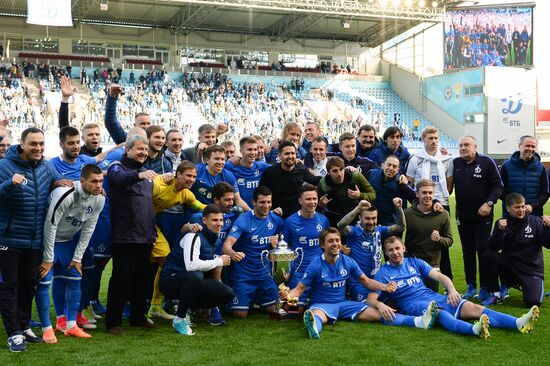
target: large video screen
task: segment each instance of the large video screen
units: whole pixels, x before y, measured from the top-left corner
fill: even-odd
[[[532,65],[533,59],[533,36],[532,32],[533,8],[529,7],[504,7],[500,8],[481,8],[458,10],[451,10],[446,13],[445,26],[445,43],[444,48],[445,68],[471,68],[487,66],[519,66]]]

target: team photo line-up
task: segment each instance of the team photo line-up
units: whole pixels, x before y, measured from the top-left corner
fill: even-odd
[[[316,121],[284,123],[281,136],[243,136],[237,144],[221,141],[228,125],[200,125],[196,145],[183,148],[184,134],[152,124],[148,113],[136,113],[134,126],[124,131],[117,117],[117,101],[124,89],[114,83],[107,92],[104,124],[116,146],[106,151],[100,146],[101,128],[96,124],[84,124],[82,131],[70,126],[68,101],[74,91],[69,78],[62,77],[59,118],[61,156],[45,160],[45,132],[35,127],[26,128],[19,137],[9,135],[9,120],[0,122],[0,311],[10,351],[24,351],[29,343],[58,343],[57,334],[89,339],[98,319],[104,318],[107,333],[117,337],[127,334],[121,323],[125,317],[131,327],[156,328],[155,317],[170,320],[177,334],[193,336],[193,318],[204,317],[212,325],[225,325],[224,315],[245,319],[254,308],[271,313],[293,309],[303,320],[309,337],[317,340],[323,327],[340,319],[431,329],[436,323],[452,332],[488,339],[490,327],[510,328],[528,334],[534,327],[544,295],[544,261],[542,247],[550,247],[550,217],[543,216],[543,207],[549,197],[548,174],[537,153],[537,140],[531,136],[521,137],[516,151],[499,168],[490,157],[479,154],[475,137],[465,136],[459,140],[459,156],[452,156],[439,146],[439,131],[433,126],[422,130],[423,149],[412,156],[402,142],[403,134],[398,126],[388,127],[379,141],[372,126],[360,125],[356,134],[342,132],[336,144],[329,144]],[[466,283],[460,294],[454,286],[449,251],[455,239],[451,231],[449,196],[454,192],[456,200],[455,212],[462,250]],[[283,247],[298,253],[280,287],[266,263],[265,255]],[[526,313],[518,318],[491,309],[492,305],[504,302],[513,286],[522,292]],[[109,260],[113,259],[105,308],[99,298],[102,274]],[[35,335],[31,319],[34,299],[42,335]],[[504,215],[493,225],[495,204],[501,199]],[[53,302],[56,317],[55,326],[50,318],[50,296]]]

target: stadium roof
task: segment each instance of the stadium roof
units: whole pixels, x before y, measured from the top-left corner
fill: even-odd
[[[82,23],[137,27],[148,27],[170,29],[172,33],[185,34],[191,32],[224,32],[268,36],[271,40],[284,42],[293,38],[324,39],[357,42],[363,46],[374,47],[424,21],[433,22],[442,21],[446,4],[449,0],[218,0],[211,1],[200,0],[72,0],[72,12],[75,24]],[[0,0],[0,16],[26,16],[27,6],[26,1]],[[101,3],[109,5],[107,11],[100,10]]]

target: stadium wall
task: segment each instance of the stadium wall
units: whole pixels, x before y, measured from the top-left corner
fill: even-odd
[[[458,122],[444,110],[426,98],[422,96],[421,89],[421,78],[394,65],[389,64],[386,60],[381,62],[388,65],[392,89],[418,112],[424,115],[425,118],[446,134],[455,139],[458,139],[466,133],[477,133],[479,127],[474,127],[472,132],[468,132],[464,125]],[[481,123],[481,131],[483,131],[482,125]]]

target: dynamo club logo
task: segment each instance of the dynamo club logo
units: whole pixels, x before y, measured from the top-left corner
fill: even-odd
[[[501,98],[501,102],[505,104],[506,106],[500,111],[504,114],[511,114],[513,115],[519,113],[521,110],[523,105],[522,102],[522,97],[521,93],[517,93],[515,97],[514,96],[510,96],[507,98]]]

